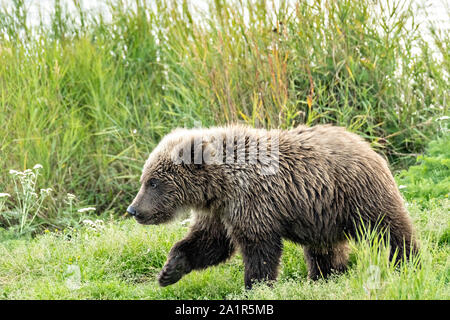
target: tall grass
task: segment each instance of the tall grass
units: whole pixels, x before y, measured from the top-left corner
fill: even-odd
[[[8,174],[10,169],[24,170],[38,163],[43,165],[41,187],[52,187],[59,201],[47,203],[44,212],[47,217],[56,217],[62,212],[58,205],[69,191],[86,203],[95,205],[100,212],[123,210],[135,192],[141,167],[145,158],[162,136],[176,126],[192,126],[198,121],[204,126],[234,122],[242,122],[255,126],[290,128],[300,124],[334,123],[345,126],[367,138],[380,151],[396,162],[409,155],[421,152],[426,142],[442,128],[440,118],[448,113],[449,34],[432,28],[432,42],[421,33],[414,19],[418,12],[406,1],[279,1],[208,1],[208,8],[198,9],[189,1],[105,1],[105,11],[91,13],[74,1],[75,11],[69,12],[64,2],[55,1],[48,22],[43,19],[34,28],[27,24],[27,9],[23,0],[13,0],[0,8],[0,186],[0,192],[13,193],[14,184]],[[6,206],[15,206],[17,201],[9,197]]]

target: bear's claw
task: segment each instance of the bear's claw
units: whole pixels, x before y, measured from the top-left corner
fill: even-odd
[[[164,287],[175,283],[181,279],[183,275],[184,275],[190,271],[189,264],[186,257],[183,255],[178,255],[168,260],[158,276],[158,281],[160,286]]]

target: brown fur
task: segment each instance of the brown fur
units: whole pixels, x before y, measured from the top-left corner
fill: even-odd
[[[348,257],[347,237],[355,237],[361,223],[368,227],[377,224],[389,231],[392,254],[397,250],[400,257],[416,250],[411,222],[399,192],[385,160],[370,148],[362,138],[339,127],[321,125],[309,128],[302,126],[292,130],[268,130],[236,126],[221,128],[182,130],[178,129],[164,138],[150,156],[145,165],[141,179],[142,187],[130,207],[138,222],[145,224],[158,224],[172,219],[178,211],[193,208],[196,213],[195,222],[186,238],[175,244],[159,277],[162,286],[174,283],[191,270],[200,269],[223,262],[231,256],[237,247],[241,250],[245,265],[245,284],[249,289],[254,281],[275,280],[282,251],[282,239],[287,239],[303,245],[310,278],[315,279],[328,276],[332,272],[340,272],[346,269]],[[270,175],[261,175],[261,163],[250,163],[246,159],[232,163],[175,164],[170,157],[176,149],[187,144],[194,145],[195,137],[208,138],[202,144],[202,150],[209,148],[208,137],[214,135],[235,136],[234,140],[224,143],[224,150],[233,150],[239,137],[246,141],[245,147],[247,152],[249,138],[279,136],[279,167],[277,173]],[[192,158],[200,156],[193,151]]]

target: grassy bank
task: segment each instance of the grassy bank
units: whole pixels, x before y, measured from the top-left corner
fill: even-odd
[[[48,232],[31,239],[0,240],[0,298],[7,299],[450,299],[450,222],[448,213],[450,209],[448,176],[450,172],[449,159],[440,157],[447,149],[449,136],[432,143],[428,154],[415,166],[397,176],[407,203],[421,246],[421,264],[407,263],[396,269],[388,262],[389,251],[383,246],[353,242],[349,269],[345,274],[334,277],[327,281],[309,281],[301,247],[285,241],[279,280],[271,289],[263,284],[249,291],[244,290],[242,258],[239,254],[224,264],[189,274],[176,284],[165,288],[159,288],[156,278],[172,245],[187,233],[189,227],[181,220],[162,226],[140,226],[132,219],[118,219],[112,217],[96,221],[94,217],[82,223],[82,227]],[[414,191],[418,183],[425,185],[430,178],[447,191],[437,195],[433,189],[424,188],[419,195]],[[428,171],[430,160],[435,165]]]
[[[209,6],[199,11],[186,1],[120,1],[104,2],[106,9],[100,12],[89,12],[81,7],[69,12],[63,3],[56,0],[47,21],[28,26],[25,1],[16,0],[0,8],[0,175],[0,192],[14,194],[14,182],[8,170],[22,171],[40,163],[43,167],[35,188],[53,188],[52,197],[44,201],[33,232],[42,232],[47,228],[63,228],[70,225],[70,215],[66,209],[67,193],[76,195],[80,206],[94,206],[103,214],[121,214],[137,189],[139,176],[144,160],[160,138],[174,127],[242,122],[254,126],[291,128],[299,124],[333,123],[345,126],[367,138],[379,152],[386,154],[392,164],[403,167],[414,160],[431,138],[446,128],[449,95],[448,86],[448,31],[433,29],[433,25],[417,27],[413,18],[420,13],[406,1],[375,2],[371,1],[328,1],[288,3],[236,1],[232,3],[219,0],[208,2]],[[13,218],[19,203],[12,196],[4,205],[13,226],[21,223]],[[425,37],[424,32],[428,27],[432,38]],[[4,228],[9,225],[3,218],[0,223]]]

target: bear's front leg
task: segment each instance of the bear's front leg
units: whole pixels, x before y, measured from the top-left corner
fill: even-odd
[[[174,245],[169,254],[168,259],[158,278],[159,284],[163,287],[177,282],[184,275],[195,269],[203,269],[209,266],[215,265],[226,260],[232,255],[235,250],[234,246],[227,234],[225,228],[220,220],[213,216],[200,216],[197,220],[186,237]]]
[[[278,273],[278,268],[282,251],[282,242],[280,237],[275,235],[270,237],[265,237],[266,239],[257,241],[255,240],[251,241],[247,240],[240,241],[240,244],[245,266],[245,285],[246,289],[251,289],[254,283],[262,281],[266,281],[269,283],[276,280]]]
[[[158,277],[158,281],[160,286],[164,287],[169,285],[175,283],[181,279],[183,275],[189,273],[192,269],[185,253],[181,251],[174,250],[176,248],[174,247],[169,254],[169,256],[165,264]]]

